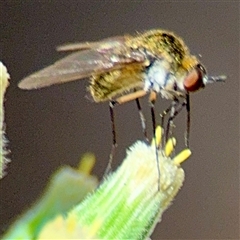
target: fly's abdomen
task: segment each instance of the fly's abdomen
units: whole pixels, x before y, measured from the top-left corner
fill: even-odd
[[[99,102],[111,100],[117,96],[125,93],[133,89],[134,88],[143,88],[144,83],[143,80],[143,69],[142,65],[138,64],[132,64],[128,66],[126,66],[122,69],[119,69],[108,72],[103,74],[97,75],[92,75],[90,83],[89,90],[95,102]]]

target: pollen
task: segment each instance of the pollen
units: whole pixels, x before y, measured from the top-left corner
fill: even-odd
[[[157,147],[158,146],[160,145],[162,136],[163,130],[160,126],[157,126],[155,132],[155,140],[153,137],[151,145],[154,146],[155,146],[155,143]],[[156,138],[156,143],[155,141]]]
[[[174,138],[170,138],[167,142],[165,148],[165,154],[167,157],[171,154],[174,149],[174,148],[176,145],[176,139]]]
[[[183,162],[188,159],[191,154],[191,153],[190,149],[184,149],[183,151],[178,154],[178,155],[173,158],[173,161],[175,165],[179,165]]]

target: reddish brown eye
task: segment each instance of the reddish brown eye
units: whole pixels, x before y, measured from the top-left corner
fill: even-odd
[[[203,74],[201,70],[200,70],[198,66],[190,72],[184,80],[183,84],[184,84],[185,89],[189,92],[193,92],[198,90],[203,87],[204,87],[203,80]]]

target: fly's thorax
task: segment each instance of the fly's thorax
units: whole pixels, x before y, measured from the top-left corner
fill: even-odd
[[[147,52],[148,52],[153,56],[155,56],[155,58],[164,58],[168,61],[174,63],[176,69],[182,64],[182,60],[184,59],[186,55],[189,55],[189,51],[187,47],[181,38],[177,36],[173,33],[165,30],[158,29],[156,30],[151,30],[146,32],[142,34],[139,33],[136,37],[129,38],[126,42],[126,46],[133,49],[142,49]]]
[[[144,90],[146,91],[150,91],[152,90],[156,92],[161,94],[162,97],[168,99],[172,99],[178,95],[180,94],[185,95],[186,91],[184,85],[184,80],[188,73],[187,69],[180,68],[179,67],[177,71],[173,71],[172,66],[173,65],[164,59],[160,59],[162,60],[157,60],[153,63],[151,64],[147,70],[144,75]],[[174,92],[178,93],[175,96]]]
[[[169,78],[169,75],[171,71],[169,62],[164,59],[160,59],[162,60],[157,60],[155,61],[151,64],[149,66],[144,74],[144,90],[146,91],[150,91],[152,90],[158,93],[165,87]]]
[[[144,91],[154,91],[161,94],[162,97],[168,99],[173,99],[180,96],[184,97],[187,92],[194,92],[204,87],[204,80],[203,76],[204,74],[199,67],[199,63],[197,59],[193,56],[187,58],[188,61],[184,62],[185,65],[181,66],[177,70],[173,71],[172,63],[170,63],[164,59],[155,60],[147,69],[144,75]]]

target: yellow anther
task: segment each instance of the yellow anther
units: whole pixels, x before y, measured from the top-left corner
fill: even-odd
[[[67,221],[67,226],[66,224],[67,231],[70,233],[74,233],[72,232],[76,231],[77,224],[77,220],[76,216],[71,214],[68,218]]]
[[[79,163],[78,169],[79,171],[84,173],[88,175],[90,175],[93,168],[95,164],[96,158],[95,160],[95,155],[91,153],[85,153],[81,158],[81,159]]]
[[[190,149],[184,149],[184,150],[180,152],[177,156],[173,158],[173,161],[175,165],[179,165],[183,162],[188,159],[188,158],[191,154],[191,153]]]
[[[158,147],[160,145],[161,141],[162,133],[163,129],[159,126],[157,126],[155,130],[156,144]],[[153,137],[151,145],[154,146],[155,146],[155,141]]]
[[[176,140],[173,136],[173,138],[170,138],[167,142],[165,148],[165,154],[167,157],[171,154],[174,149],[174,148],[176,145]]]

